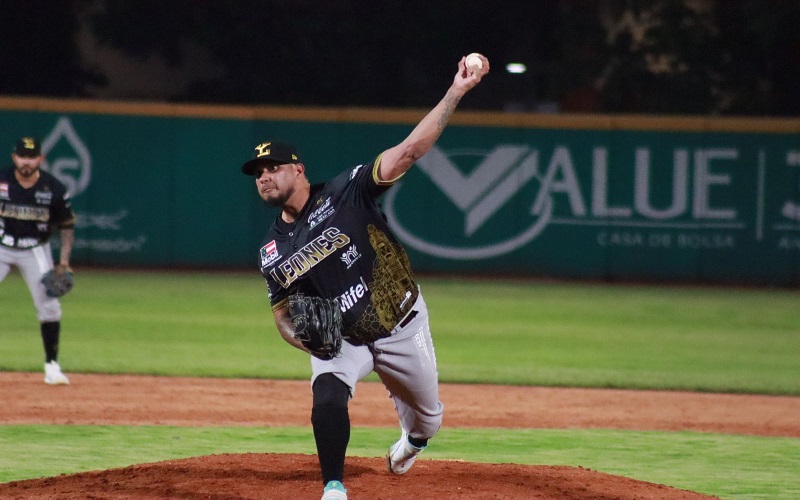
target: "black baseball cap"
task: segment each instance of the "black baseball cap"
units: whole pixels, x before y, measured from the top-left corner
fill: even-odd
[[[32,158],[41,155],[41,144],[38,139],[31,137],[23,137],[18,139],[15,146],[14,153],[21,157],[28,157]]]
[[[257,166],[261,164],[278,164],[301,163],[296,147],[288,143],[280,141],[265,141],[255,146],[254,151],[254,158],[243,164],[241,168],[242,173],[249,175],[254,175]]]

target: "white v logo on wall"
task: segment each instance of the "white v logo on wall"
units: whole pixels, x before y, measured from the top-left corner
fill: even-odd
[[[49,172],[65,185],[71,197],[75,197],[86,190],[91,180],[92,160],[89,150],[77,134],[68,117],[60,117],[48,136],[42,140],[42,149],[47,159],[42,163],[42,169]],[[65,154],[60,142],[65,141],[71,154]],[[49,155],[56,147],[58,145],[58,155]]]
[[[480,229],[524,187],[535,181],[541,185],[543,181],[538,172],[538,152],[526,146],[516,145],[499,145],[489,152],[470,150],[451,151],[447,154],[435,145],[416,165],[463,215],[463,234],[465,241]],[[455,246],[429,240],[417,235],[402,222],[395,207],[398,198],[407,194],[402,189],[402,183],[398,183],[386,196],[385,211],[388,219],[399,238],[407,245],[417,250],[434,256],[457,260],[477,260],[506,254],[523,246],[542,232],[552,216],[552,202],[548,196],[538,199],[530,208],[531,222],[519,232],[499,236],[497,241],[469,246]],[[465,159],[469,157],[479,157],[479,163],[468,175],[463,174],[451,159]]]

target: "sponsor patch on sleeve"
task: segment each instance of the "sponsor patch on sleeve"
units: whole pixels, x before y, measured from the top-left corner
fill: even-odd
[[[265,267],[270,265],[280,258],[280,254],[279,254],[275,240],[273,240],[260,249],[261,262],[261,266]]]

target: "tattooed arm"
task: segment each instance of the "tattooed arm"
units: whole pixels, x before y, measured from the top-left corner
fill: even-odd
[[[443,131],[460,100],[465,94],[479,83],[481,79],[489,70],[489,61],[481,55],[484,64],[481,69],[473,73],[466,66],[464,57],[458,62],[458,71],[455,76],[452,84],[443,98],[417,125],[405,140],[399,144],[383,152],[380,159],[379,173],[381,181],[392,181],[403,175],[416,161],[430,150]]]
[[[70,268],[70,259],[75,237],[74,234],[74,230],[71,226],[70,228],[62,228],[60,232],[61,243],[59,265]]]

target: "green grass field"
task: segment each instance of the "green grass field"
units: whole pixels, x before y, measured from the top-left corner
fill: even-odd
[[[599,285],[430,278],[419,278],[430,311],[442,382],[711,391],[800,396],[800,293],[791,290]],[[273,325],[263,280],[255,273],[184,273],[78,270],[76,289],[63,300],[64,316],[60,359],[68,372],[307,379],[307,356],[285,345]],[[538,430],[521,431],[443,429],[425,457],[479,461],[575,465],[729,498],[800,498],[800,439],[690,433]],[[214,453],[314,451],[309,429],[167,428],[126,428],[0,425],[0,482]],[[0,370],[41,371],[42,353],[35,312],[22,279],[13,272],[0,286]],[[379,457],[395,434],[395,429],[355,429],[348,454]],[[45,461],[55,443],[71,449],[69,463]],[[477,443],[493,442],[491,455]],[[127,446],[116,446],[113,439],[124,439]]]

